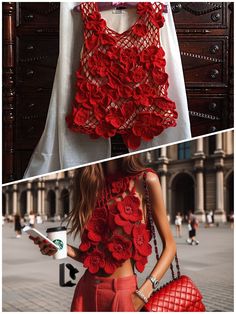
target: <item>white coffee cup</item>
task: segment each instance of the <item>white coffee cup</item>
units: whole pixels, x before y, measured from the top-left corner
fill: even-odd
[[[54,259],[62,259],[67,257],[67,231],[66,233],[67,228],[63,226],[58,227],[49,228],[45,231],[47,232],[47,237],[58,247],[58,251],[53,256]]]

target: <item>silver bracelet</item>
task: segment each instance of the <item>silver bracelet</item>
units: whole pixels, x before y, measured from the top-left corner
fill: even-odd
[[[141,291],[137,289],[135,292],[138,296],[144,303],[148,303],[148,298],[145,296],[144,295]]]

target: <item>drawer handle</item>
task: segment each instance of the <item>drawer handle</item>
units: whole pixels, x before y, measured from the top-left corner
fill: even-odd
[[[209,50],[211,54],[215,54],[219,52],[219,48],[220,49],[218,45],[214,45],[212,46],[211,46]]]
[[[26,50],[31,51],[35,49],[35,47],[31,44],[30,44],[26,46]]]
[[[219,21],[220,17],[220,13],[213,13],[211,16],[212,21],[215,22]]]
[[[208,107],[210,111],[215,111],[217,107],[217,104],[215,102],[211,102],[213,103],[210,103]]]
[[[216,126],[212,126],[209,128],[209,132],[213,132],[217,131],[217,127]]]
[[[29,22],[33,20],[34,19],[34,15],[33,14],[29,14],[24,16],[25,21],[28,21]]]
[[[183,4],[179,3],[172,6],[172,12],[175,13],[179,13],[182,9],[182,5]]]
[[[33,103],[31,103],[27,106],[30,108],[34,107],[36,105]]]
[[[214,69],[210,72],[210,76],[212,79],[216,79],[219,74],[219,70],[215,69]]]
[[[189,111],[189,115],[195,117],[206,119],[211,120],[219,120],[217,121],[222,120],[217,116],[205,113],[193,111]]]
[[[34,74],[34,70],[29,70],[26,72],[26,76],[29,77],[33,76]]]

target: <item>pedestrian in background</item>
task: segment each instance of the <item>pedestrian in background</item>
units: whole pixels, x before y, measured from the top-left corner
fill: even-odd
[[[231,211],[229,217],[230,224],[230,228],[233,229],[234,225],[234,213],[235,212]]]
[[[29,226],[33,228],[35,224],[35,215],[32,210],[29,215]]]
[[[189,222],[191,229],[189,231],[189,237],[191,241],[190,243],[189,241],[189,244],[194,245],[198,245],[199,243],[199,242],[196,238],[196,232],[199,225],[198,219],[197,219],[195,215],[191,214]]]
[[[14,227],[16,234],[16,238],[20,238],[21,236],[22,231],[20,230],[22,229],[21,222],[21,218],[19,214],[15,214],[14,219]]]
[[[181,237],[182,235],[182,217],[180,212],[178,212],[175,218],[176,234],[177,237]]]

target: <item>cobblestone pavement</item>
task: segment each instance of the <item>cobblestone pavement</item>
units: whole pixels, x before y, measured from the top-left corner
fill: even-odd
[[[31,242],[25,233],[19,240],[15,238],[12,223],[3,225],[2,235],[3,233],[3,260],[2,303],[3,311],[8,312],[16,312],[20,311],[25,312],[49,312],[53,311],[68,312],[73,294],[74,287],[59,287],[59,263],[71,263],[80,271],[75,282],[79,279],[83,272],[83,267],[78,263],[68,258],[63,260],[58,261],[54,260],[50,257],[41,255],[38,249]],[[184,226],[183,238],[176,238],[178,252],[182,273],[190,276],[202,292],[207,311],[214,311],[233,312],[233,231],[228,226],[224,226],[208,228],[200,227],[198,234],[198,238],[200,242],[200,246],[193,246],[187,245],[185,241],[187,237],[187,227]],[[141,283],[152,268],[155,262],[155,256],[151,256],[149,263],[144,273],[138,276]],[[36,227],[43,232],[47,227],[56,225],[56,223],[45,223]],[[166,275],[162,282],[169,279],[169,275]],[[74,243],[73,239],[69,239],[67,243]],[[69,274],[66,273],[66,279],[69,279]],[[174,225],[173,232],[175,234]]]

